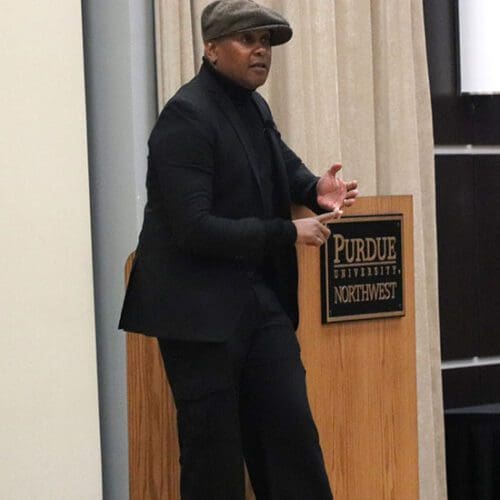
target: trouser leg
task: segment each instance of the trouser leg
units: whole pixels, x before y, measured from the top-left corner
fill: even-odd
[[[234,366],[228,353],[225,344],[169,341],[159,339],[160,348],[163,356],[166,370],[177,408],[181,471],[181,500],[244,500],[244,481],[240,429],[238,413],[238,390],[234,380]]]
[[[262,312],[262,320],[252,339],[252,343],[242,373],[240,388],[240,414],[242,438],[245,458],[253,486],[258,500],[331,500],[332,496],[315,425],[311,413],[306,392],[305,373],[300,357],[300,350],[293,328],[271,291],[263,289],[256,289]]]
[[[242,410],[241,415],[244,452],[248,468],[258,500],[276,500],[280,499],[295,500],[327,500],[332,498],[316,428],[310,412],[304,385],[304,373],[301,366],[293,362],[284,361],[266,366],[253,367],[251,374],[246,376],[244,391],[246,393],[241,402]]]
[[[244,453],[251,480],[258,500],[331,500],[332,496],[325,470],[317,433],[308,404],[305,383],[305,374],[300,358],[300,351],[293,328],[273,293],[265,286],[255,285],[255,302],[249,304],[248,313],[242,319],[241,328],[225,344],[171,341],[159,339],[167,373],[178,411],[179,440],[181,453],[181,500],[244,500],[244,489],[242,458]]]

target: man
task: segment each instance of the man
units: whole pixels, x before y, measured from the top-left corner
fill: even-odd
[[[150,155],[147,177],[148,198],[143,226],[125,300],[120,328],[157,336],[177,408],[181,467],[181,494],[183,500],[239,500],[244,498],[243,457],[258,499],[319,500],[332,498],[316,431],[307,400],[304,373],[295,331],[298,322],[296,244],[321,246],[331,233],[323,223],[342,214],[341,207],[352,205],[357,195],[356,182],[344,182],[335,177],[341,165],[335,165],[319,180],[281,140],[266,102],[254,91],[266,81],[271,66],[271,47],[288,41],[293,34],[288,22],[278,13],[248,0],[217,0],[206,7],[201,17],[206,56],[198,76],[180,89],[163,110],[149,140]],[[320,216],[290,221],[290,203],[304,204],[317,212],[328,212]]]

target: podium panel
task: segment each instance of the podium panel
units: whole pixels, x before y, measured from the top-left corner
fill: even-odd
[[[410,196],[360,198],[348,211],[349,215],[403,214],[404,301],[405,316],[323,324],[321,310],[320,250],[312,247],[299,247],[299,278],[300,326],[298,331],[307,378],[309,398],[319,433],[326,465],[336,500],[418,500],[418,453],[416,383],[412,201]],[[130,500],[179,500],[179,473],[175,410],[156,339],[128,333],[127,348],[130,485]],[[308,211],[297,210],[295,217],[308,216]],[[254,499],[251,487],[247,486],[247,500]],[[133,255],[127,262],[126,275],[130,271]]]
[[[405,316],[322,324],[321,316],[320,271],[319,250],[303,246],[299,250],[299,297],[301,316],[298,334],[302,350],[302,358],[307,371],[307,382],[309,398],[319,433],[326,464],[336,500],[359,500],[418,499],[418,458],[414,284],[412,205],[411,196],[371,197],[359,198],[355,205],[345,212],[349,215],[364,215],[403,214],[403,230],[404,290]],[[306,216],[307,212],[298,210],[297,217]]]

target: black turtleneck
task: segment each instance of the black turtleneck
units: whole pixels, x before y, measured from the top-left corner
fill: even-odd
[[[273,188],[273,172],[272,151],[266,135],[264,124],[260,113],[252,97],[253,91],[242,87],[219,72],[208,60],[204,59],[204,64],[216,79],[234,105],[246,130],[256,156],[259,169],[260,179],[262,188],[263,200],[264,218],[273,218],[273,202],[272,198]]]

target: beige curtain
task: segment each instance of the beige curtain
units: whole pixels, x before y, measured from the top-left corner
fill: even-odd
[[[316,174],[322,174],[335,160],[344,163],[344,176],[359,179],[362,195],[410,194],[414,196],[417,333],[417,363],[419,419],[420,497],[424,500],[446,499],[437,286],[437,264],[432,126],[426,60],[422,0],[261,0],[262,4],[275,8],[288,18],[295,30],[292,42],[273,51],[273,70],[268,83],[261,90],[270,104],[279,127],[287,142]],[[199,67],[203,48],[199,24],[201,11],[210,0],[155,0],[159,97],[160,107],[176,91],[180,84],[190,79]]]

